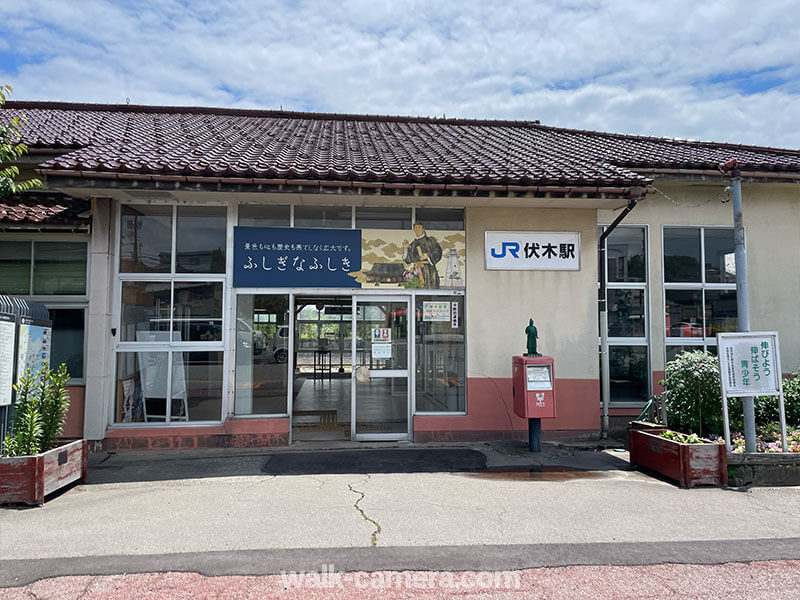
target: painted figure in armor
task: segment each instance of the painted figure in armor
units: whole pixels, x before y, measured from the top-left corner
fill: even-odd
[[[427,235],[421,222],[417,221],[412,227],[416,238],[410,242],[403,240],[403,250],[402,259],[407,264],[411,264],[420,269],[420,282],[422,288],[436,289],[440,288],[440,280],[436,265],[442,259],[442,248],[436,239]]]

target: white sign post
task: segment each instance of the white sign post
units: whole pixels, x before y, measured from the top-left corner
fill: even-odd
[[[722,403],[724,422],[724,433],[728,452],[732,451],[727,400],[734,397],[779,396],[780,421],[783,451],[788,451],[787,441],[784,402],[780,365],[778,332],[741,332],[739,333],[721,333],[717,335],[718,358],[720,371]]]

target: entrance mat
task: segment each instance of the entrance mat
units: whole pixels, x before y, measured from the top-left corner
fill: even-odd
[[[270,457],[261,470],[264,474],[275,475],[400,473],[434,472],[454,472],[477,471],[486,469],[486,456],[476,450],[458,449],[365,449],[363,450],[332,450],[316,452],[279,453]]]
[[[294,426],[311,427],[325,430],[336,429],[340,428],[337,422],[337,410],[297,410],[293,412]]]

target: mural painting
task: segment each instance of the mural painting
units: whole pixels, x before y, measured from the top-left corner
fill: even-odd
[[[412,231],[375,229],[362,229],[361,241],[362,249],[361,270],[350,274],[363,288],[447,289],[463,289],[465,285],[465,235],[463,231],[441,230],[426,230],[423,222],[415,222]]]

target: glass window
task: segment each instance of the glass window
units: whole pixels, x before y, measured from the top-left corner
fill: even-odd
[[[645,282],[645,229],[641,227],[618,227],[610,234],[606,240],[608,272],[608,282]]]
[[[123,273],[140,272],[165,274],[148,276],[149,281],[130,281],[122,274],[120,284],[121,308],[119,341],[147,350],[131,351],[129,345],[117,353],[117,382],[115,416],[117,422],[173,423],[183,421],[220,421],[224,364],[223,337],[223,281],[208,281],[211,277],[195,276],[199,281],[176,280],[172,273],[223,274],[226,268],[227,206],[123,206],[121,210],[121,269]]]
[[[33,294],[43,294],[86,295],[87,256],[87,244],[82,242],[44,242],[36,241],[34,247]]]
[[[665,294],[666,300],[666,328],[668,337],[704,337],[702,303],[702,292],[698,290],[666,290]]]
[[[450,230],[461,231],[465,230],[464,210],[459,208],[417,208],[415,212],[415,220],[423,223],[426,229],[431,230]]]
[[[117,356],[117,365],[115,413],[115,422],[122,423],[166,421],[167,383],[169,364],[169,352],[119,352]]]
[[[362,356],[362,364],[369,364],[371,368],[391,370],[408,368],[408,327],[409,323],[407,307],[404,302],[396,302],[372,300],[366,299],[358,303],[365,309],[358,312],[356,319],[358,351]],[[378,349],[379,343],[373,343],[371,333],[374,328],[387,328],[391,330],[389,350],[386,356],[378,356]]]
[[[122,285],[122,303],[120,341],[168,341],[171,295],[171,282],[142,282],[124,281]]]
[[[168,352],[146,351],[142,352],[121,352],[117,354],[117,377],[115,411],[115,422],[125,423],[140,422],[154,423],[163,422],[175,422],[198,421],[219,421],[221,413],[223,362],[223,352]],[[172,372],[169,378],[170,362],[172,366]]]
[[[165,273],[171,271],[172,225],[173,206],[145,205],[122,205],[121,210],[120,247],[120,272],[144,272]]]
[[[31,241],[0,241],[0,293],[9,294],[26,295],[30,293],[31,264]]]
[[[356,207],[356,228],[363,229],[395,229],[408,230],[412,228],[411,215],[411,208],[405,208],[362,207]]]
[[[173,341],[222,341],[222,306],[223,282],[206,283],[194,282],[174,282],[173,319]]]
[[[290,207],[287,205],[279,205],[244,204],[239,205],[238,216],[239,226],[263,227],[290,227]]]
[[[732,228],[669,228],[665,229],[665,253],[667,236],[686,239],[701,240],[705,264],[700,285],[692,285],[693,289],[675,289],[686,286],[671,285],[665,294],[666,301],[667,359],[671,360],[685,345],[683,338],[698,338],[698,344],[694,349],[716,352],[716,333],[738,330],[738,320],[735,283],[734,236]],[[715,289],[708,289],[710,283]],[[674,235],[676,231],[681,235]]]
[[[645,337],[644,299],[645,295],[643,289],[613,289],[607,289],[608,309],[608,336],[613,337]]]
[[[294,227],[322,228],[333,228],[352,229],[352,211],[351,207],[332,206],[314,206],[296,205],[294,208]]]
[[[464,298],[447,296],[417,296],[415,300],[416,326],[416,412],[462,412],[466,411],[465,396],[466,372],[465,353]]]
[[[738,330],[737,296],[735,290],[705,290],[705,316],[706,320],[705,324],[708,337],[715,337],[717,333],[730,332],[734,332]]]
[[[649,387],[648,382],[649,368],[647,358],[647,346],[610,346],[609,351],[610,379],[611,396],[615,402],[643,402],[647,400]]]
[[[173,367],[173,375],[171,383],[171,421],[220,421],[221,411],[223,376],[223,351],[195,352],[176,352],[172,353]]]
[[[701,344],[702,345],[670,345],[666,346],[666,361],[669,362],[675,359],[680,353],[684,352],[688,352],[700,350],[702,351],[705,347]]]
[[[647,269],[646,226],[623,225],[614,229],[606,239],[606,290],[609,343],[606,350],[610,358],[610,402],[639,402],[646,399],[649,388],[648,363],[649,351],[647,343],[648,334],[646,326],[647,314]],[[598,235],[602,235],[606,227],[598,227]],[[646,372],[640,374],[642,367]],[[629,338],[624,341],[617,338]]]
[[[235,395],[234,412],[241,415],[260,414],[287,414],[288,384],[289,297],[284,295],[237,295]]]
[[[673,228],[664,228],[664,270],[665,282],[701,282],[700,259],[701,255],[700,244],[700,228]]]
[[[226,207],[216,207],[180,206],[177,210],[176,237],[176,273],[225,273],[225,260],[227,211]]]
[[[50,361],[54,368],[65,362],[67,370],[71,377],[77,379],[83,378],[84,332],[85,309],[62,309],[58,308],[49,310],[52,327],[51,352]]]
[[[736,283],[734,229],[704,229],[705,275],[706,283]]]

